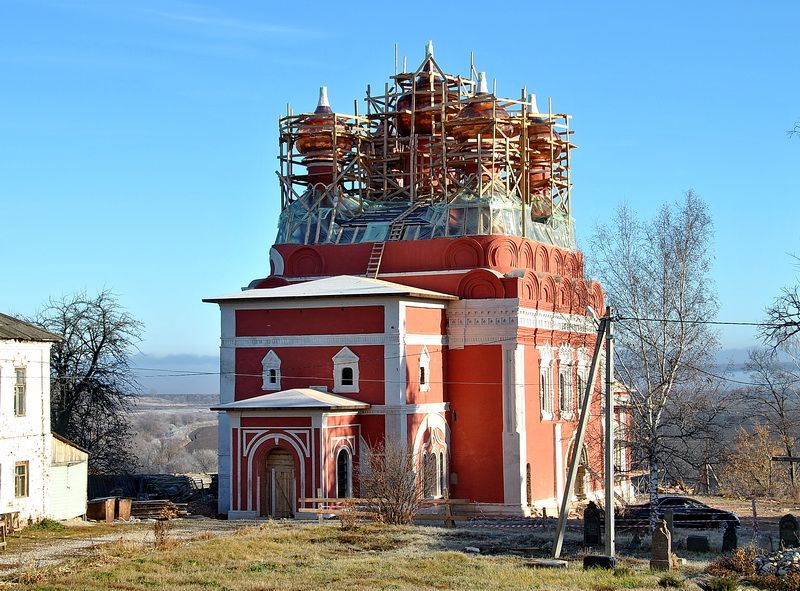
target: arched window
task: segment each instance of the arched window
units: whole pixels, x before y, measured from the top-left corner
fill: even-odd
[[[348,348],[344,346],[333,358],[333,364],[334,392],[343,393],[355,393],[359,391],[359,358]]]
[[[262,390],[281,390],[281,376],[280,374],[281,360],[273,350],[270,350],[262,360]]]
[[[352,496],[352,459],[349,451],[345,448],[341,448],[337,454],[336,465],[336,494],[337,498],[348,498]]]

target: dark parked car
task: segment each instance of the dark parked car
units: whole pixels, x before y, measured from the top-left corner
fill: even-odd
[[[740,521],[736,514],[728,511],[711,507],[691,498],[679,496],[665,496],[659,498],[656,510],[659,518],[663,518],[666,511],[671,510],[673,514],[673,520],[675,528],[711,529],[720,527],[728,523],[733,523],[735,527],[740,525]],[[645,528],[649,526],[651,510],[651,503],[646,503],[628,506],[615,516],[616,525],[622,529],[629,528]]]

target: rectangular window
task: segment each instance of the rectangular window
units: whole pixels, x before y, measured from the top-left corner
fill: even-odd
[[[26,368],[15,368],[16,376],[14,388],[14,411],[16,416],[24,416],[26,411]]]
[[[15,465],[15,497],[19,498],[22,497],[27,497],[29,489],[28,462],[17,462]]]

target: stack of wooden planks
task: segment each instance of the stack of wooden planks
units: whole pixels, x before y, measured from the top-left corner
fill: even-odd
[[[131,516],[140,519],[169,519],[179,517],[188,517],[187,503],[175,503],[169,500],[149,500],[145,501],[132,501]]]

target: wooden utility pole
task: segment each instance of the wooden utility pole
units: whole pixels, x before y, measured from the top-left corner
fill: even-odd
[[[572,457],[569,466],[567,481],[563,494],[556,533],[556,537],[553,547],[553,558],[558,558],[561,552],[569,511],[569,507],[576,478],[580,455],[584,441],[586,428],[590,414],[592,395],[604,337],[606,333],[607,318],[599,320],[596,342],[585,392],[581,407],[579,424],[573,447]],[[586,310],[591,311],[591,315],[596,321],[596,316],[590,307]]]
[[[606,430],[605,437],[605,533],[606,537],[605,544],[606,555],[612,558],[615,554],[614,471],[614,400],[613,392],[614,384],[614,341],[613,330],[612,309],[609,305],[606,310],[605,322],[606,334],[606,384],[605,417]]]

